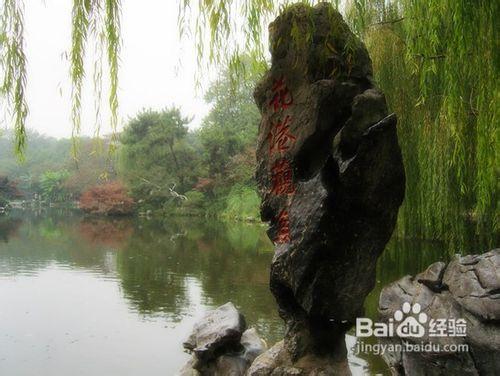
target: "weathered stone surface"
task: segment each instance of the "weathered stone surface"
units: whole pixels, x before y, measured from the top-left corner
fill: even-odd
[[[197,363],[197,360],[193,355],[175,376],[200,376],[200,372],[193,368]]]
[[[313,354],[309,354],[294,362],[291,358],[282,341],[280,341],[267,351],[255,359],[251,367],[247,371],[246,376],[288,376],[295,375],[310,376],[314,375],[318,376],[339,375],[349,375],[350,373],[346,358],[334,359],[328,356],[317,356]]]
[[[268,234],[276,247],[271,269],[271,289],[278,303],[280,312],[287,325],[284,347],[294,364],[309,354],[329,357],[328,362],[345,359],[344,333],[362,313],[364,299],[374,285],[376,261],[393,231],[399,207],[403,199],[405,180],[401,154],[397,139],[395,115],[388,115],[385,97],[373,84],[371,62],[365,47],[351,32],[338,12],[324,2],[312,8],[302,4],[289,7],[270,25],[272,67],[256,88],[255,99],[262,114],[257,151],[257,181],[262,200],[261,217],[270,224]],[[299,40],[291,37],[299,34]]]
[[[472,255],[459,258],[450,263],[443,277],[443,282],[449,289],[454,298],[466,309],[483,321],[489,321],[493,320],[500,321],[500,256],[497,249],[484,255]]]
[[[243,334],[240,342],[244,349],[242,356],[245,360],[247,364],[247,369],[251,363],[267,349],[267,345],[265,341],[260,338],[255,328],[251,328],[246,330]]]
[[[241,338],[242,351],[238,353],[231,353],[220,356],[208,369],[207,375],[219,375],[240,376],[244,375],[247,370],[255,359],[267,349],[265,342],[259,337],[257,332],[253,327],[244,332]]]
[[[231,351],[237,351],[241,350],[240,338],[246,327],[245,319],[238,311],[233,304],[229,302],[213,310],[206,313],[203,318],[196,323],[190,336],[183,344],[184,348],[193,352],[200,364],[207,362],[216,358],[222,354]],[[194,367],[198,369],[198,363]]]
[[[246,373],[247,376],[285,376],[298,375],[309,376],[314,375],[318,376],[323,375],[341,375],[345,376],[350,374],[347,360],[343,358],[336,360],[328,356],[324,356],[320,357],[313,354],[309,354],[301,358],[294,362],[287,351],[284,346],[284,341],[280,341],[267,351],[255,359],[251,366]]]
[[[415,277],[407,276],[385,287],[380,295],[379,310],[382,320],[395,319],[395,312],[401,309],[406,301],[413,306],[418,303],[422,311],[418,314],[425,314],[426,322],[418,321],[425,327],[425,334],[421,337],[408,337],[403,340],[409,343],[421,343],[439,345],[441,350],[450,345],[468,345],[469,352],[434,351],[385,353],[384,358],[396,375],[405,375],[409,376],[453,374],[468,375],[500,375],[500,329],[499,320],[500,300],[498,295],[500,283],[500,275],[498,267],[500,260],[500,250],[496,249],[481,255],[457,257],[447,265],[441,262],[434,263],[424,272]],[[431,321],[438,324],[440,319],[465,320],[466,328],[466,336],[431,336]],[[396,336],[381,341],[385,343],[401,343],[402,339]]]
[[[243,376],[254,360],[267,349],[267,345],[259,336],[254,327],[241,332],[246,326],[244,317],[236,309],[231,302],[207,313],[195,326],[192,333],[184,344],[185,348],[193,353],[192,357],[179,372],[177,376]]]
[[[280,366],[280,364],[291,364],[288,354],[284,351],[283,340],[277,343],[267,351],[256,358],[247,372],[247,376],[270,376],[274,369]]]

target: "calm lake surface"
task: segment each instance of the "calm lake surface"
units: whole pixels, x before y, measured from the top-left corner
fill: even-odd
[[[163,220],[88,218],[74,212],[52,210],[37,213],[15,212],[0,216],[0,375],[10,376],[71,375],[174,375],[189,357],[182,351],[182,344],[197,319],[207,310],[231,301],[243,312],[249,325],[255,327],[270,345],[282,338],[283,324],[277,314],[275,301],[268,288],[269,267],[272,256],[272,246],[266,235],[264,226],[238,223],[220,223],[210,219],[176,218]],[[447,260],[449,253],[438,243],[393,240],[379,261],[376,287],[366,302],[366,315],[375,319],[378,295],[382,286],[407,274],[415,274],[436,260]],[[354,356],[351,350],[350,363],[354,375],[389,374],[384,362],[377,356]],[[355,346],[356,338],[349,334],[346,340],[349,348]]]

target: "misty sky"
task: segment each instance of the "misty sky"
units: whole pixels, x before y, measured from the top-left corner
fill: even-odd
[[[177,23],[178,7],[176,0],[122,0],[122,45],[119,93],[121,124],[144,107],[159,109],[172,104],[180,106],[186,116],[195,116],[191,126],[196,128],[210,107],[203,100],[201,92],[195,93],[194,76],[197,68],[193,43],[179,40]],[[71,0],[30,0],[25,2],[26,51],[28,62],[28,80],[27,95],[30,112],[27,123],[29,128],[48,135],[58,137],[67,137],[71,135],[70,107],[71,86],[69,79],[69,63],[62,54],[70,49],[71,27]],[[84,95],[82,126],[82,134],[93,135],[95,120],[93,107],[94,99],[91,72],[94,59],[90,56],[87,66],[88,75]],[[103,126],[101,134],[109,133],[107,111],[103,111]],[[104,101],[103,110],[108,105]],[[91,53],[95,46],[90,46]]]

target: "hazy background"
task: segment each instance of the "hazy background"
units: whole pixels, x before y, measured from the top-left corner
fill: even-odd
[[[203,100],[201,91],[195,91],[196,55],[193,44],[187,40],[180,41],[177,24],[178,8],[177,0],[122,0],[122,47],[119,80],[120,125],[144,107],[162,108],[168,105],[175,104],[181,107],[185,115],[195,116],[189,127],[197,127],[210,108]],[[69,80],[69,63],[66,56],[69,56],[71,33],[71,2],[67,0],[28,0],[25,5],[26,49],[28,64],[28,74],[27,97],[30,112],[27,121],[28,128],[54,137],[69,137],[71,133],[70,108],[71,84]],[[94,44],[90,42],[87,56],[87,78],[85,83],[83,107],[82,135],[93,135],[95,128],[94,94],[91,74],[94,60]],[[107,103],[107,90],[103,94],[103,123],[101,134],[109,133]],[[3,119],[2,129],[10,125],[9,118]],[[105,71],[104,90],[108,82]],[[207,84],[208,78],[201,83]]]

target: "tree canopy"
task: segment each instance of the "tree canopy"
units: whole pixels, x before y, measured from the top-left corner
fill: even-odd
[[[188,137],[188,130],[187,125],[191,120],[182,116],[178,108],[172,107],[161,111],[145,110],[129,121],[121,136],[121,142],[123,146],[120,153],[120,172],[127,182],[132,191],[133,195],[147,201],[153,206],[160,206],[172,198],[169,189],[176,185],[178,190],[182,192],[193,186],[197,176],[192,161],[199,158]]]
[[[119,158],[120,162],[119,174],[124,180],[142,210],[155,210],[162,209],[169,213],[179,210],[183,213],[220,215],[245,218],[257,216],[259,202],[255,189],[255,148],[258,121],[260,116],[252,98],[252,91],[257,76],[248,74],[245,79],[232,86],[229,72],[226,68],[210,86],[204,99],[213,106],[199,129],[189,130],[187,126],[191,119],[183,116],[178,108],[172,107],[161,110],[144,110],[128,122],[120,138]]]

